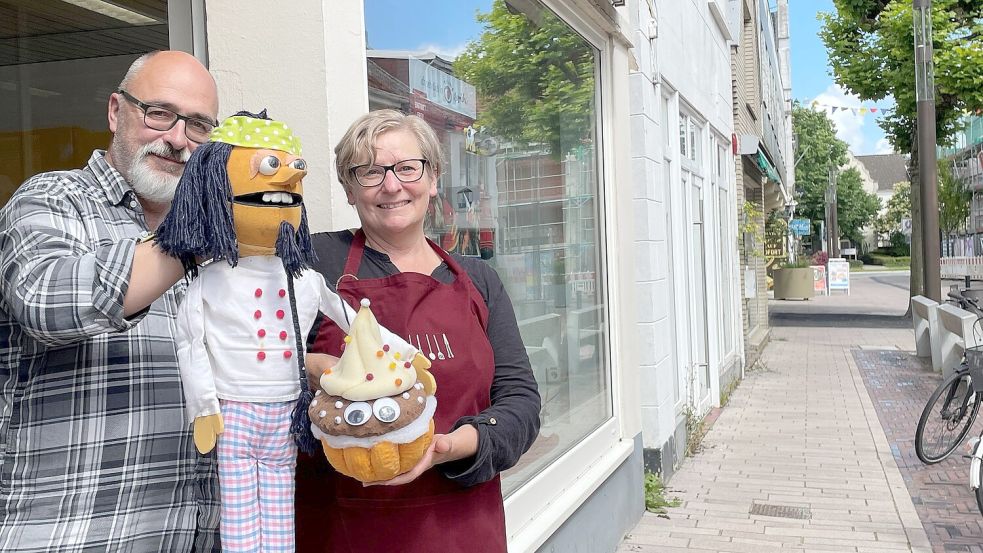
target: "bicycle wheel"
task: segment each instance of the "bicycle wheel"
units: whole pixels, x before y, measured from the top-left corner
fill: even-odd
[[[978,413],[980,405],[980,397],[973,392],[968,372],[964,370],[955,372],[942,382],[932,394],[921,414],[916,431],[915,442],[916,455],[923,463],[932,464],[942,461],[955,450],[969,432]]]
[[[978,507],[982,515],[983,513],[983,483],[981,486],[975,490],[975,495]],[[983,463],[981,463],[979,471],[980,473],[981,482],[983,482]]]

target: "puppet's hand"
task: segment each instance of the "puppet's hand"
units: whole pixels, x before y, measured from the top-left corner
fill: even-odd
[[[196,447],[200,453],[205,454],[209,453],[214,447],[218,437],[224,430],[224,422],[220,413],[198,417],[194,420],[193,427],[193,436]]]

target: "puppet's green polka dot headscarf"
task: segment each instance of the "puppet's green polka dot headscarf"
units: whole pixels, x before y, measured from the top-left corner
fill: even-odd
[[[260,119],[238,115],[227,118],[218,126],[213,129],[210,140],[216,142],[221,142],[243,147],[256,148],[264,148],[287,152],[298,156],[302,155],[300,142],[287,125],[278,121]]]

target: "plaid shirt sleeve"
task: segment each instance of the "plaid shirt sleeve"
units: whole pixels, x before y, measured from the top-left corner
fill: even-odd
[[[219,551],[218,534],[219,506],[214,458],[196,455],[188,422],[174,345],[175,318],[183,284],[172,288],[137,317],[125,321],[122,307],[135,248],[135,237],[146,229],[140,204],[129,186],[97,150],[83,171],[43,173],[24,184],[0,213],[0,551],[23,553],[81,553],[99,551],[142,553],[182,553]]]
[[[100,241],[98,246],[90,247],[86,239],[88,234],[83,213],[74,205],[71,197],[52,190],[41,176],[27,182],[5,207],[0,216],[0,290],[8,311],[31,337],[49,346],[80,342],[102,333],[125,331],[137,324],[144,313],[129,319],[123,318],[123,303],[135,251],[135,240]]]

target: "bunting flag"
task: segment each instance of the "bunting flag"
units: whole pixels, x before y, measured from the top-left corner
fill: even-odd
[[[845,106],[822,103],[814,100],[810,104],[811,109],[818,111],[823,111],[832,114],[848,112],[855,116],[864,117],[868,115],[877,116],[891,110],[875,106]]]

